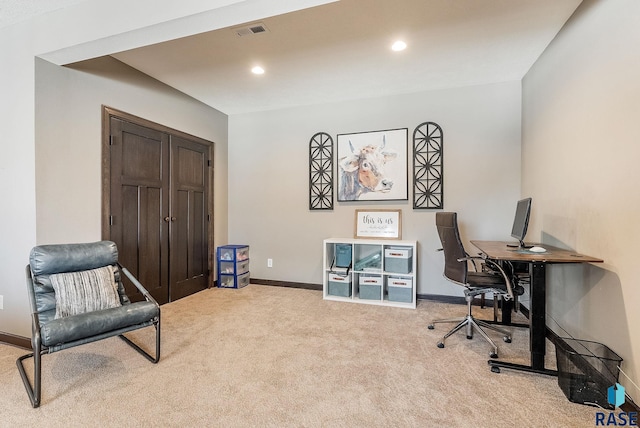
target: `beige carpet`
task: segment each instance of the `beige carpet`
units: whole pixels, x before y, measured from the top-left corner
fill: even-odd
[[[499,374],[490,373],[487,363],[489,348],[479,336],[468,341],[462,332],[449,339],[445,349],[438,349],[435,342],[450,326],[441,324],[431,331],[426,328],[430,319],[462,315],[465,306],[420,301],[416,310],[326,301],[319,291],[252,285],[242,289],[210,289],[162,307],[162,359],[157,365],[151,364],[116,337],[43,357],[43,406],[32,410],[15,365],[15,359],[25,351],[0,344],[0,427],[116,427],[452,427],[594,427],[596,408],[568,402],[558,386],[556,378],[504,370]],[[497,336],[501,357],[527,361],[528,336],[527,329],[515,329],[513,343],[507,345]],[[132,336],[143,337],[150,350],[154,330],[147,329]],[[488,318],[492,311],[476,309]]]

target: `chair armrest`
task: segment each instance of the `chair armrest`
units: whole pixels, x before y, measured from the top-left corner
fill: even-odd
[[[499,272],[504,278],[507,290],[507,295],[504,296],[505,300],[513,300],[515,297],[515,295],[511,280],[504,270],[499,264],[488,258],[484,258],[485,263],[487,263],[493,269]]]
[[[484,261],[485,259],[481,257],[477,256],[471,256],[467,254],[466,257],[459,258],[456,260],[460,262],[465,261],[469,261],[482,260]]]
[[[476,260],[485,260],[481,257],[476,256],[472,256],[465,252],[466,256],[465,257],[457,259],[458,262],[466,262],[470,261],[473,266],[474,271],[478,273],[478,266],[476,262]]]
[[[151,295],[137,279],[125,268],[119,263],[116,264],[119,268],[129,279],[140,292],[146,300],[153,303],[157,306],[159,306],[157,302]]]

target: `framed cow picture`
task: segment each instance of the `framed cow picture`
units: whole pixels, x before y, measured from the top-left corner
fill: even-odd
[[[337,198],[338,202],[355,201],[373,201],[408,200],[408,161],[407,157],[408,137],[408,128],[396,129],[337,135],[337,150],[336,154],[337,176]]]

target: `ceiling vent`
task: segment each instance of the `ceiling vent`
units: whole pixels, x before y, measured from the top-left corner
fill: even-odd
[[[237,36],[243,37],[244,36],[253,35],[267,32],[269,31],[266,26],[262,23],[255,23],[249,25],[235,28],[234,30]]]

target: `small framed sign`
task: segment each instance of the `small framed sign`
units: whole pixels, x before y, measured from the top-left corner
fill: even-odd
[[[364,209],[355,211],[355,238],[388,239],[401,239],[401,210],[373,209]]]

